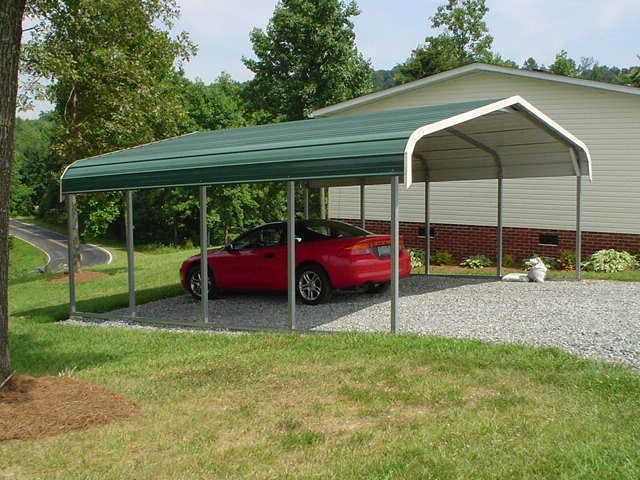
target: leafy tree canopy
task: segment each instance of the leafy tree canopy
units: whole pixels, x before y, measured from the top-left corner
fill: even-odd
[[[189,120],[175,89],[176,67],[195,53],[195,47],[184,33],[174,38],[160,28],[169,26],[179,13],[174,0],[40,0],[31,3],[27,13],[39,21],[24,48],[23,68],[32,78],[32,91],[55,104],[56,126],[52,147],[64,166],[78,159],[177,135],[188,130]],[[88,199],[82,196],[78,210],[84,217],[81,223],[85,235],[92,236],[103,233],[107,223],[119,214],[119,196],[105,193]]]
[[[517,67],[514,62],[503,59],[491,51],[493,37],[489,35],[487,26],[483,19],[488,10],[484,0],[448,0],[447,4],[438,7],[436,14],[431,18],[432,28],[442,30],[439,35],[426,37],[425,44],[417,47],[406,61],[397,67],[400,73],[396,79],[396,83],[404,83],[422,78],[475,62],[490,63],[513,67]]]
[[[348,4],[338,0],[280,0],[265,31],[256,28],[250,34],[256,59],[243,58],[243,63],[256,74],[248,87],[248,98],[256,111],[265,111],[264,120],[273,121],[303,119],[313,110],[371,92],[370,64],[357,50],[351,17],[359,15],[360,11],[354,1]]]
[[[549,68],[549,73],[571,77],[575,77],[578,76],[578,67],[575,61],[567,56],[569,55],[565,50],[561,50],[556,56],[553,64]]]

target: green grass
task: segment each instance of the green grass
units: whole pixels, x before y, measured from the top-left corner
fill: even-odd
[[[142,411],[133,419],[41,440],[0,442],[0,478],[95,479],[149,478],[158,479],[590,479],[640,479],[640,373],[630,368],[577,358],[558,350],[404,335],[368,334],[303,335],[273,334],[218,335],[59,325],[68,313],[67,285],[47,282],[48,275],[12,281],[9,289],[11,362],[16,374],[39,376],[70,372],[77,378],[99,383],[132,399]],[[136,281],[141,302],[179,293],[177,266],[194,251],[178,251],[160,255],[136,252]],[[108,277],[77,285],[79,310],[103,311],[127,305],[125,254],[117,248],[115,264],[94,268]]]
[[[12,240],[12,247],[9,254],[9,278],[13,279],[26,276],[30,274],[34,273],[36,267],[43,267],[47,262],[47,257],[43,252],[27,243],[20,240],[14,237]]]

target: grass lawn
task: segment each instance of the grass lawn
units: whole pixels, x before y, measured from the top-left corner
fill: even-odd
[[[640,478],[640,373],[630,368],[580,359],[557,350],[403,335],[372,334],[295,335],[291,334],[213,334],[57,325],[68,313],[67,285],[48,282],[49,274],[12,281],[9,288],[11,363],[16,374],[38,376],[72,372],[74,377],[103,385],[131,398],[142,411],[134,419],[40,440],[0,442],[0,478],[23,479],[193,479],[635,479]],[[139,302],[180,293],[177,271],[180,262],[194,251],[179,251],[158,255],[136,251],[136,278]],[[87,311],[104,311],[127,305],[125,252],[116,248],[116,262],[93,269],[109,276],[77,285],[78,308]]]
[[[43,267],[47,262],[47,257],[43,252],[27,243],[22,241],[14,237],[12,239],[12,247],[9,256],[9,278],[11,279],[24,276],[34,271],[36,267]]]

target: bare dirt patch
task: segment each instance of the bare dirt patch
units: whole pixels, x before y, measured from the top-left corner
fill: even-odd
[[[91,271],[83,270],[74,274],[74,283],[89,281],[101,278],[107,277],[109,275],[101,272],[97,272]],[[47,280],[47,282],[54,283],[68,283],[69,279],[68,273],[62,274]]]
[[[42,438],[78,430],[82,430],[94,425],[99,425],[127,419],[137,414],[139,410],[132,402],[116,392],[99,385],[65,376],[52,376],[36,378],[25,376],[12,377],[0,392],[0,442],[13,439],[25,440]]]

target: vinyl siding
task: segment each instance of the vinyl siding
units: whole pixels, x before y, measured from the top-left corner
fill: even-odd
[[[493,98],[505,98],[512,95],[520,95],[588,145],[592,155],[594,181],[583,180],[583,213],[582,228],[586,231],[640,234],[640,122],[640,96],[548,81],[482,71],[453,78],[438,84],[426,85],[419,89],[387,97],[347,110],[348,114]],[[505,180],[504,213],[504,226],[530,228],[575,229],[576,215],[576,178],[538,178],[537,179]],[[496,225],[497,181],[431,183],[431,222],[472,225]],[[359,188],[344,187],[330,190],[330,216],[338,218],[359,218]],[[401,194],[400,214],[402,221],[422,222],[424,218],[424,184],[417,184]],[[389,187],[367,187],[366,217],[372,219],[389,220]]]

